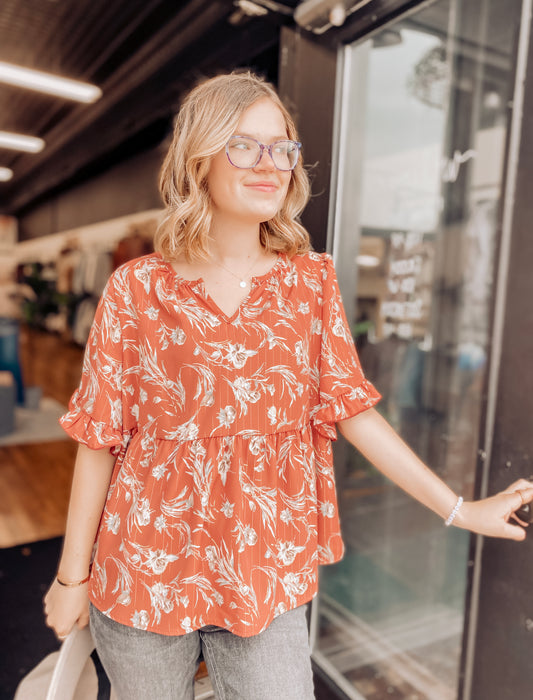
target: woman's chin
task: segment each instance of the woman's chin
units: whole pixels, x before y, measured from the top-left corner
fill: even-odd
[[[266,222],[270,220],[276,216],[280,209],[278,206],[272,206],[268,207],[260,208],[257,213],[257,219],[258,223]]]

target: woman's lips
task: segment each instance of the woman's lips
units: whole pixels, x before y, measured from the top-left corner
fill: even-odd
[[[246,185],[249,188],[254,189],[265,192],[275,192],[278,188],[277,184],[269,181],[259,181],[257,182],[253,182]]]

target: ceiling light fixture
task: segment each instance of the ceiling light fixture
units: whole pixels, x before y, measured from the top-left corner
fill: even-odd
[[[102,91],[97,86],[66,78],[0,61],[0,83],[7,84],[74,100],[85,103],[93,103],[101,97]]]
[[[12,179],[13,175],[13,171],[10,169],[6,167],[0,167],[0,182],[6,182]]]
[[[307,30],[319,35],[324,33],[332,27],[339,27],[343,25],[347,17],[374,0],[303,0],[294,8],[294,21],[300,26]]]
[[[36,137],[2,131],[0,131],[0,148],[23,151],[31,153],[37,153],[43,150],[45,144],[44,140]]]

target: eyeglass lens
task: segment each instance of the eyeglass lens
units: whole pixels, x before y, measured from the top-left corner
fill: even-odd
[[[229,140],[225,149],[231,164],[239,168],[253,168],[258,164],[261,158],[262,154],[261,144],[251,137],[247,137],[233,136]],[[280,140],[268,146],[264,146],[264,150],[269,151],[271,157],[277,169],[286,171],[294,169],[298,160],[299,152],[299,143],[289,140]]]

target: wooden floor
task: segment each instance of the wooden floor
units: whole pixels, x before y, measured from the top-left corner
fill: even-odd
[[[68,502],[73,463],[77,447],[75,443],[69,439],[62,441],[0,447],[0,548],[57,536],[63,534]],[[71,395],[79,381],[84,350],[52,334],[30,330],[22,328],[20,342],[21,360],[25,385],[41,386],[44,396],[50,396],[66,406]]]
[[[75,441],[69,440],[0,448],[0,548],[6,547],[63,535],[67,511],[73,465],[77,447]],[[25,385],[41,386],[44,396],[50,396],[66,406],[71,395],[79,382],[84,350],[56,335],[23,329],[20,342],[21,360]],[[206,663],[202,661],[196,675],[197,680],[207,677]],[[205,697],[214,697],[206,692]]]

